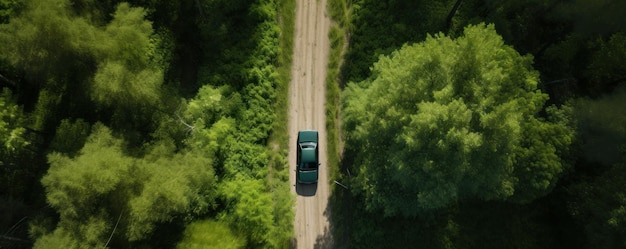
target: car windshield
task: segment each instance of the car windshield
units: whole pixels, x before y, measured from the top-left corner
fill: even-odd
[[[300,145],[302,149],[315,149],[316,145],[315,143],[301,143]]]

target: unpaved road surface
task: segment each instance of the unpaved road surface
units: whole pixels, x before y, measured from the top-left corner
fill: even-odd
[[[293,64],[292,64],[290,88],[289,128],[290,136],[289,146],[290,180],[292,187],[292,191],[296,196],[295,218],[294,222],[295,238],[292,245],[296,248],[332,248],[332,239],[329,229],[329,218],[330,214],[327,209],[329,194],[329,186],[327,164],[325,102],[325,82],[330,45],[328,35],[330,20],[326,13],[326,0],[296,0],[296,11]],[[296,183],[296,149],[297,131],[306,129],[319,130],[319,157],[321,163],[318,184],[308,185],[301,185]]]

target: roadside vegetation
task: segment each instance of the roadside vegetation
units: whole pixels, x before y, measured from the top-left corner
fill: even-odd
[[[338,179],[342,150],[341,143],[341,104],[340,71],[343,57],[347,48],[347,39],[346,35],[349,29],[345,25],[348,20],[349,7],[345,1],[331,0],[327,2],[327,10],[330,14],[333,21],[331,25],[329,33],[330,45],[330,50],[328,68],[328,74],[326,78],[326,117],[328,161],[330,174],[329,179]],[[331,182],[331,186],[335,184]]]

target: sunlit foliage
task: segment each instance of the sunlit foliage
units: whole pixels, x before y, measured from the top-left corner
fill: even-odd
[[[506,200],[529,201],[550,191],[563,171],[569,167],[559,157],[568,150],[573,138],[573,131],[567,120],[566,109],[549,108],[547,120],[539,115],[548,96],[537,90],[538,73],[531,68],[532,57],[520,55],[497,35],[493,26],[479,25],[466,28],[463,36],[454,40],[441,34],[429,37],[424,42],[406,46],[389,56],[382,56],[372,69],[372,76],[365,81],[350,84],[345,92],[345,125],[349,134],[347,147],[356,151],[354,163],[359,172],[355,181],[369,208],[384,210],[387,215],[399,214],[412,216],[424,211],[442,208],[465,198],[477,198],[489,200]]]
[[[74,159],[59,153],[49,154],[50,169],[42,181],[47,193],[47,202],[60,213],[60,223],[54,234],[43,236],[42,242],[67,233],[72,243],[85,243],[95,246],[102,245],[115,225],[115,220],[119,216],[122,222],[119,228],[128,240],[133,241],[142,239],[149,235],[157,223],[170,221],[177,215],[196,212],[203,213],[211,208],[215,194],[215,185],[211,159],[192,151],[184,153],[173,153],[173,146],[166,144],[155,144],[144,158],[136,158],[123,154],[123,140],[113,136],[108,128],[100,124],[96,124],[85,145]]]

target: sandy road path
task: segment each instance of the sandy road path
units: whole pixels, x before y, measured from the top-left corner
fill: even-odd
[[[326,0],[296,0],[296,12],[293,62],[292,67],[292,79],[290,83],[290,93],[289,122],[290,139],[289,143],[290,180],[292,187],[292,193],[296,194],[295,218],[294,222],[295,232],[295,248],[332,248],[332,241],[329,230],[329,215],[327,211],[329,188],[327,165],[325,101],[325,82],[330,45],[328,35],[330,20],[326,13]],[[320,173],[318,185],[302,185],[296,184],[295,168],[297,131],[305,129],[319,130]]]

